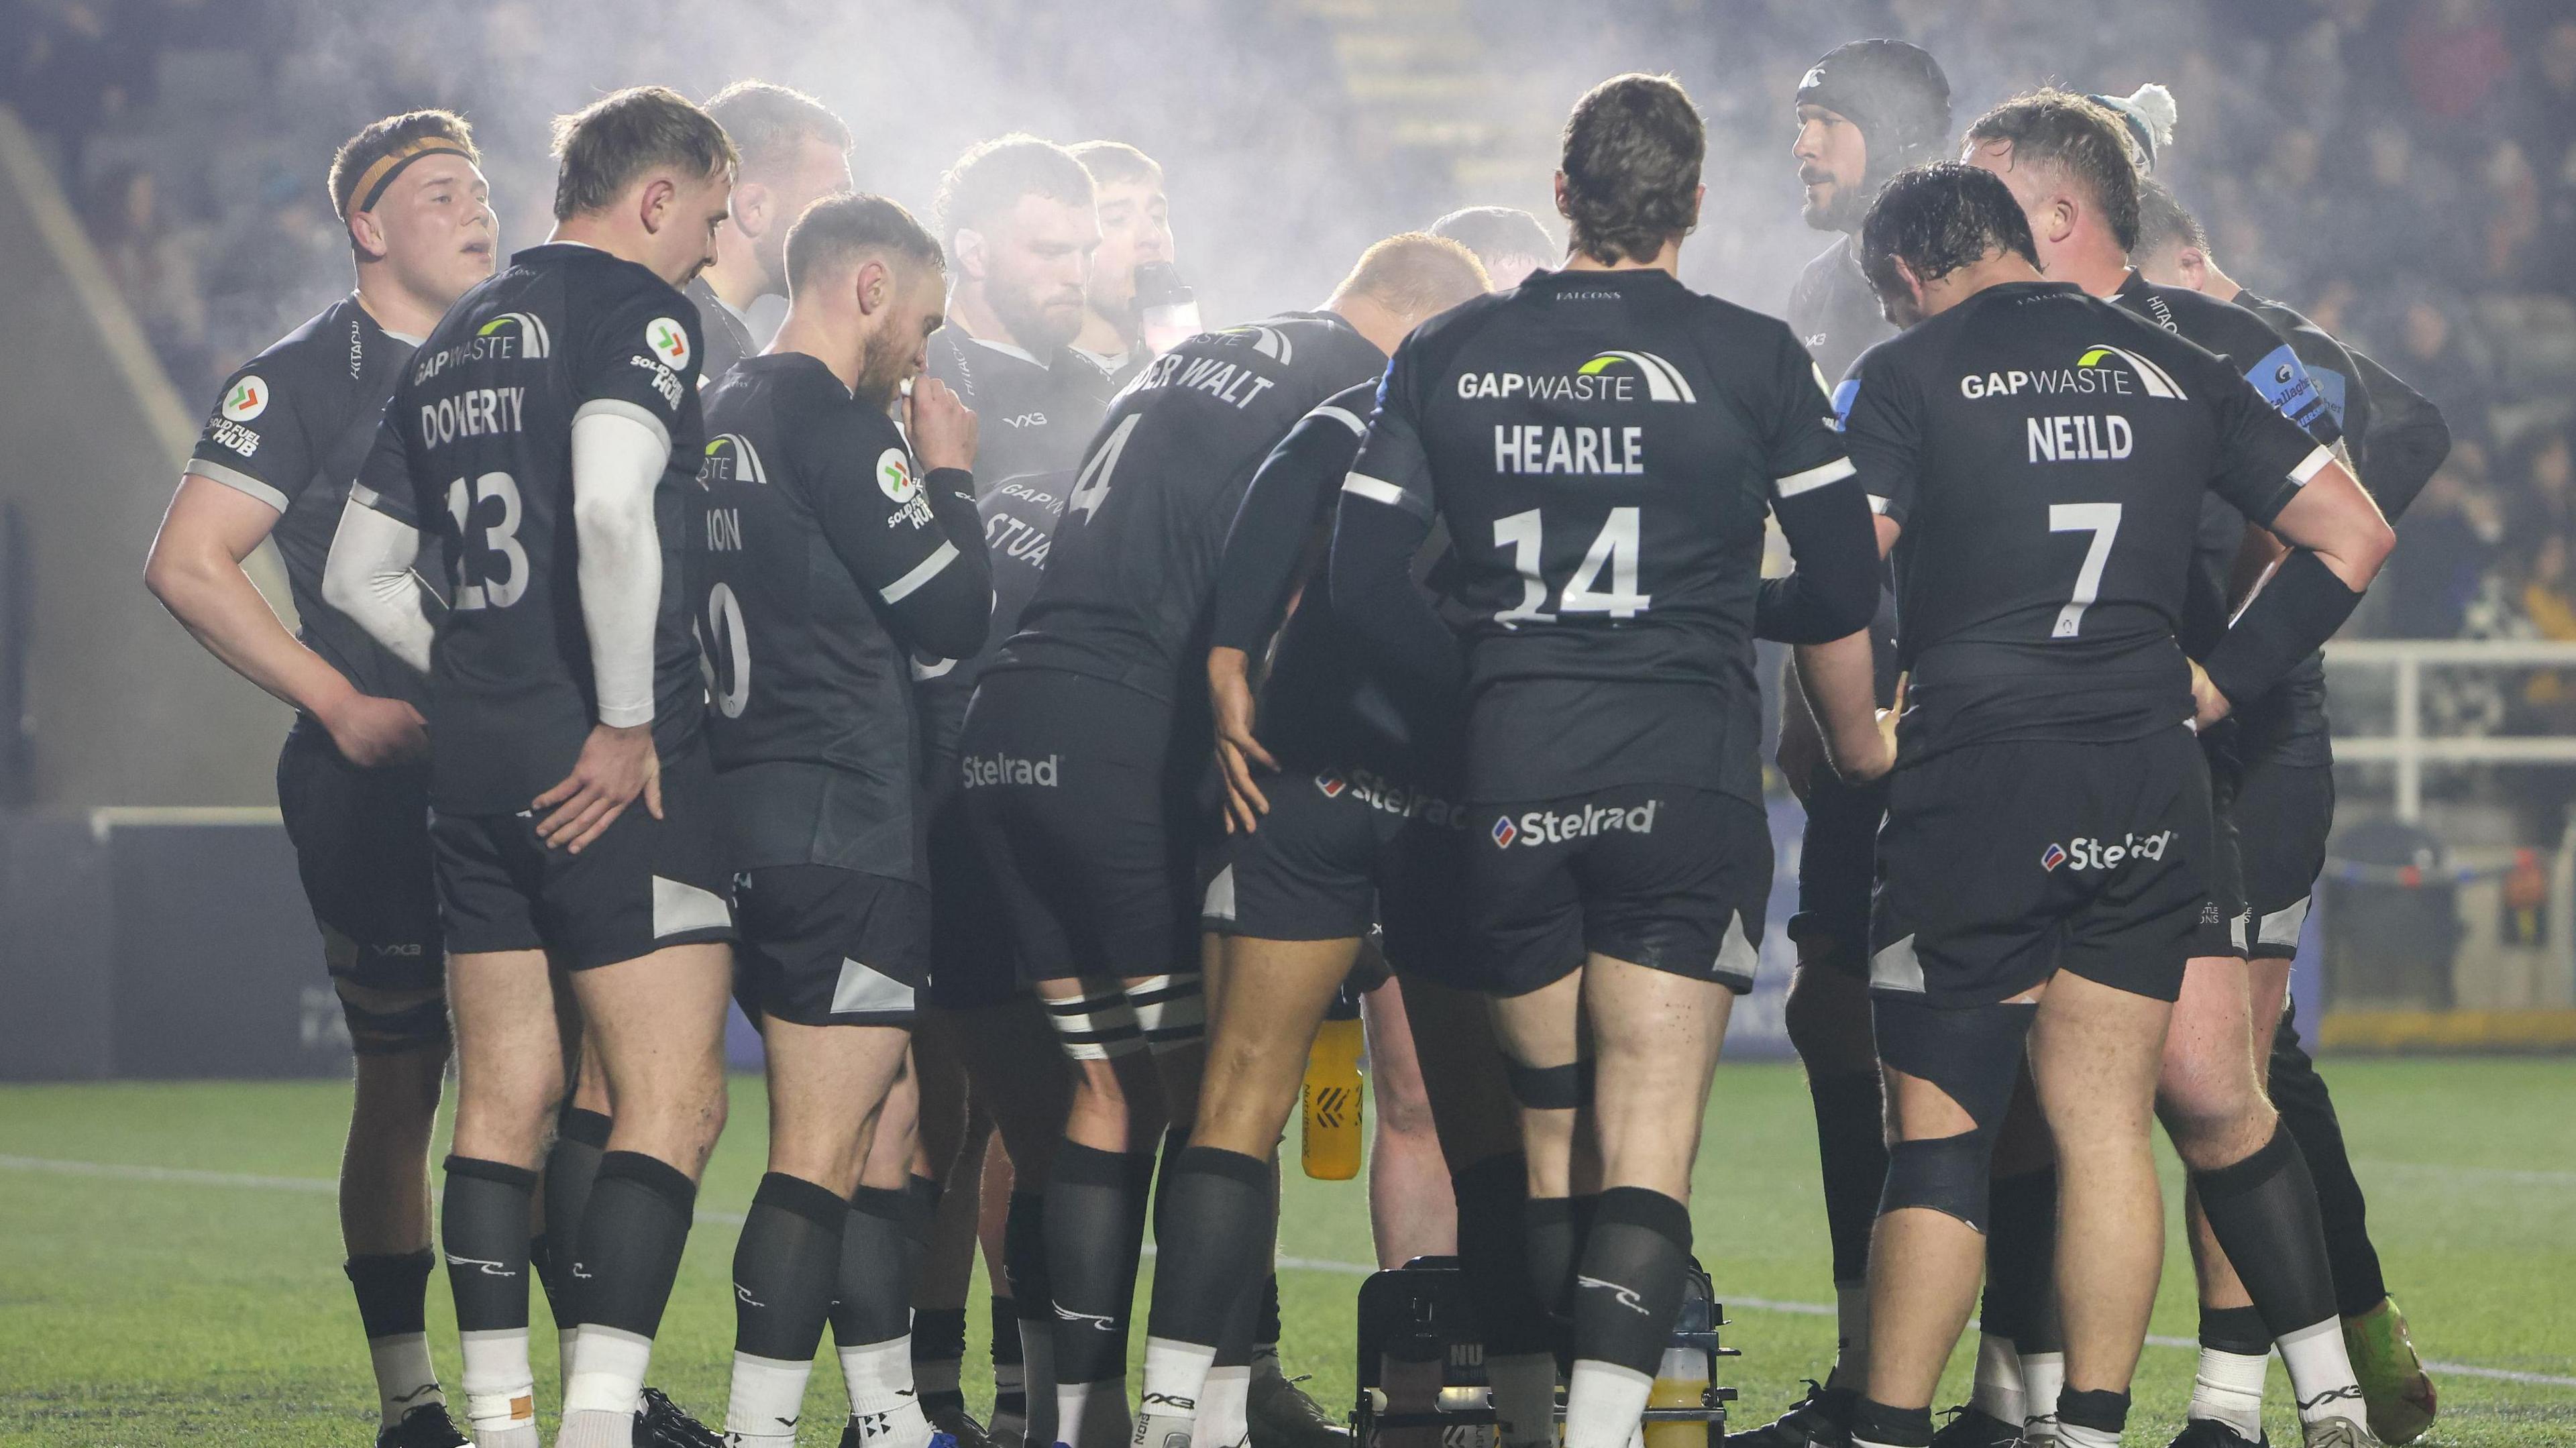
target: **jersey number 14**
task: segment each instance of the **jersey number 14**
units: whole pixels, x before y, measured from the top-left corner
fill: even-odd
[[[1649,608],[1651,597],[1639,591],[1640,509],[1634,506],[1614,507],[1575,572],[1558,593],[1556,613],[1545,610],[1550,588],[1542,570],[1543,532],[1542,510],[1532,509],[1494,520],[1494,547],[1510,550],[1524,590],[1518,605],[1496,612],[1495,621],[1511,628],[1524,621],[1554,622],[1558,613],[1601,612],[1615,619],[1632,619]],[[1608,592],[1599,588],[1605,571],[1611,580]]]

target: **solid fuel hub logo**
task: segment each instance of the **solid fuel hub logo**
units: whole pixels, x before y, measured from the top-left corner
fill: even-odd
[[[226,419],[236,422],[248,422],[261,415],[268,403],[269,395],[267,384],[258,375],[250,375],[239,379],[226,395],[221,404],[221,412]]]
[[[671,318],[655,318],[646,328],[646,338],[656,357],[675,370],[688,364],[692,353],[687,331]]]
[[[909,502],[920,489],[920,483],[912,474],[908,457],[901,449],[889,448],[882,452],[876,464],[875,474],[881,491],[891,500],[899,504]]]

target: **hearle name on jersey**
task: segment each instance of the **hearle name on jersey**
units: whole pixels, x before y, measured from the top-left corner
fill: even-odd
[[[1651,833],[1661,800],[1652,799],[1632,807],[1605,807],[1587,803],[1575,811],[1559,813],[1544,810],[1525,812],[1515,821],[1509,817],[1497,819],[1490,836],[1498,847],[1507,848],[1516,842],[1528,847],[1565,843],[1613,831],[1641,834]]]
[[[1259,375],[1251,366],[1219,357],[1174,351],[1149,364],[1128,387],[1128,393],[1171,388],[1200,390],[1243,410],[1264,392],[1276,384],[1272,379]]]
[[[2080,414],[2027,418],[2028,462],[2116,460],[2128,458],[2134,450],[2134,431],[2128,420],[2119,414],[2094,415]]]
[[[1347,770],[1327,770],[1314,776],[1314,785],[1327,799],[1339,799],[1347,795],[1372,807],[1405,818],[1418,818],[1440,828],[1463,828],[1466,822],[1464,809],[1423,789],[1390,780],[1371,770],[1354,768]]]
[[[1535,424],[1496,424],[1494,428],[1495,470],[1502,473],[1552,474],[1641,475],[1645,472],[1642,426],[1547,426]]]
[[[1569,374],[1462,372],[1455,383],[1456,395],[1462,399],[1521,399],[1549,402],[1696,402],[1695,393],[1677,368],[1656,353],[1618,349],[1597,354]]]
[[[1042,758],[1019,757],[998,753],[990,755],[963,755],[960,761],[963,787],[970,788],[1004,785],[1055,787],[1060,783],[1060,754],[1051,754]]]
[[[2062,866],[2073,870],[2114,869],[2132,859],[2161,860],[2176,835],[2176,831],[2166,830],[2141,838],[2132,833],[2125,833],[2120,844],[2110,844],[2105,840],[2080,836],[2070,840],[2064,847],[2051,843],[2043,853],[2040,862],[2042,870],[2051,873]]]
[[[474,388],[423,403],[420,408],[420,434],[423,446],[438,447],[461,438],[517,433],[522,430],[524,387]]]

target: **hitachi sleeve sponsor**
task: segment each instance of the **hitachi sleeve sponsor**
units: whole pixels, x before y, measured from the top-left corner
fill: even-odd
[[[1499,848],[1516,843],[1532,847],[1566,842],[1614,831],[1643,835],[1652,831],[1661,800],[1649,800],[1640,805],[1624,808],[1586,804],[1574,811],[1561,813],[1542,810],[1523,813],[1516,821],[1508,817],[1497,819],[1491,833]]]
[[[1060,754],[1051,754],[1042,758],[1026,758],[997,753],[990,755],[964,755],[961,760],[962,785],[968,788],[1007,785],[1057,787],[1060,781]]]

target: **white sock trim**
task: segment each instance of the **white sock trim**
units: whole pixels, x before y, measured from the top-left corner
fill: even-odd
[[[2341,1318],[2331,1317],[2281,1336],[2276,1343],[2289,1376],[2303,1423],[2339,1417],[2358,1423],[2366,1423],[2366,1410],[2342,1333]]]
[[[588,1411],[631,1414],[637,1411],[654,1343],[650,1337],[597,1324],[583,1325],[576,1347],[574,1371],[564,1388],[564,1414]]]
[[[1648,1401],[1653,1380],[1650,1374],[1600,1360],[1577,1358],[1570,1373],[1565,1425],[1565,1448],[1622,1448],[1638,1433],[1642,1412]]]
[[[1977,1362],[1969,1406],[2002,1422],[2018,1425],[2024,1421],[2025,1387],[2020,1356],[2011,1338],[1980,1333]]]
[[[813,1363],[779,1360],[737,1351],[733,1356],[730,1390],[725,1423],[728,1435],[743,1448],[770,1448],[774,1444],[792,1448]]]
[[[1248,1364],[1210,1367],[1199,1395],[1199,1408],[1193,1439],[1193,1448],[1240,1448],[1248,1439],[1248,1405],[1251,1371]]]
[[[446,1402],[431,1359],[425,1333],[403,1333],[368,1340],[371,1367],[379,1395],[382,1427],[394,1427],[409,1411],[422,1406]]]
[[[528,1362],[528,1330],[521,1328],[460,1332],[460,1383],[466,1394],[466,1416],[478,1435],[535,1425],[533,1375]]]

